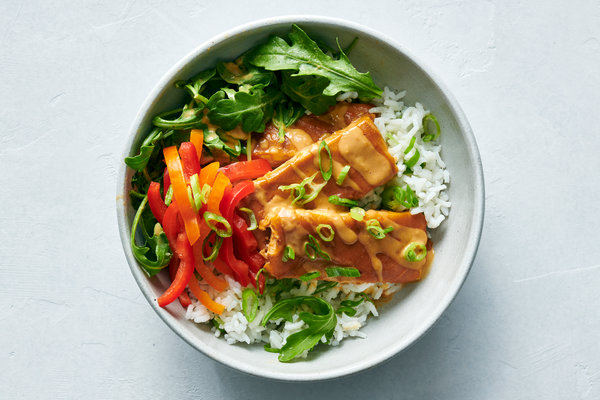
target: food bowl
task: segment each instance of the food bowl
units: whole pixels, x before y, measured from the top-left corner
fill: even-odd
[[[193,347],[219,362],[249,374],[270,378],[294,381],[324,380],[358,372],[374,366],[406,349],[431,328],[456,295],[466,278],[476,253],[482,230],[484,210],[484,188],[482,167],[476,143],[469,125],[457,102],[441,82],[400,45],[391,39],[366,27],[338,19],[312,16],[289,16],[272,18],[250,23],[224,33],[199,46],[181,60],[163,76],[141,107],[126,141],[123,158],[135,154],[137,147],[148,133],[153,115],[179,106],[183,102],[184,92],[174,87],[174,81],[187,78],[223,60],[233,59],[251,47],[266,40],[271,33],[286,34],[294,22],[312,36],[335,46],[336,36],[344,46],[359,37],[350,57],[358,71],[369,71],[378,85],[407,91],[406,104],[421,102],[436,115],[442,130],[441,140],[443,156],[452,177],[448,191],[452,204],[449,218],[431,233],[435,246],[435,259],[430,273],[423,281],[405,286],[362,330],[369,337],[345,340],[337,347],[318,346],[306,359],[290,363],[279,363],[275,354],[264,351],[261,345],[230,345],[212,333],[208,324],[200,325],[186,319],[184,309],[175,303],[165,309],[159,307],[156,300],[170,284],[165,273],[150,279],[146,276],[133,256],[129,242],[131,223],[135,212],[129,204],[131,170],[121,164],[117,186],[117,214],[120,233],[126,257],[134,277],[148,302],[169,327]]]

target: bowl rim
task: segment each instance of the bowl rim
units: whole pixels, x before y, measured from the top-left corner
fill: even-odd
[[[116,206],[118,227],[125,255],[134,279],[148,302],[161,319],[179,336],[191,346],[217,362],[241,372],[254,376],[285,381],[319,381],[343,377],[367,370],[388,360],[409,348],[424,336],[436,323],[453,301],[464,283],[472,266],[480,240],[483,227],[485,190],[482,164],[476,141],[469,123],[457,100],[436,74],[429,70],[421,60],[392,38],[366,26],[340,18],[304,14],[296,15],[276,16],[248,22],[227,30],[202,43],[184,56],[162,76],[141,105],[129,130],[127,139],[120,160],[128,156],[136,138],[136,134],[148,111],[157,100],[160,93],[168,86],[175,75],[197,57],[215,45],[233,36],[267,26],[289,24],[316,23],[353,29],[387,44],[412,61],[431,81],[439,90],[445,103],[456,117],[457,123],[467,145],[467,150],[473,161],[474,195],[472,227],[458,272],[461,276],[456,280],[431,314],[404,342],[383,352],[366,357],[362,360],[351,365],[342,365],[325,372],[301,373],[279,372],[258,368],[246,370],[236,359],[224,356],[212,348],[198,341],[180,326],[172,313],[165,309],[159,307],[147,281],[147,277],[142,271],[132,253],[129,242],[129,225],[126,219],[126,185],[127,169],[125,163],[120,163],[117,178]]]

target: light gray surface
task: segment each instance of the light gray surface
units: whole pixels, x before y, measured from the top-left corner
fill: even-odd
[[[342,7],[325,6],[322,0],[285,5],[261,0],[235,8],[232,2],[162,4],[158,2],[106,2],[84,5],[77,2],[3,2],[0,6],[1,121],[0,164],[3,168],[0,195],[0,338],[0,392],[7,398],[258,398],[372,398],[431,398],[450,399],[563,398],[596,399],[600,397],[599,244],[597,202],[600,195],[600,134],[596,116],[600,99],[600,5],[594,1],[548,4],[544,2],[398,2],[386,13],[368,12],[372,5],[392,3],[347,1]],[[423,60],[446,82],[463,106],[477,137],[486,175],[487,206],[484,233],[475,265],[460,294],[435,328],[416,345],[384,365],[354,377],[314,384],[288,384],[249,377],[221,366],[191,349],[162,323],[142,297],[128,269],[119,243],[114,208],[115,173],[123,138],[141,102],[159,77],[176,61],[203,40],[240,23],[267,16],[310,12],[358,21],[395,38]]]

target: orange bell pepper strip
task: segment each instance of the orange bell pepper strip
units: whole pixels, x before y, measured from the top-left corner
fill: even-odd
[[[226,189],[231,188],[231,183],[229,179],[226,175],[221,172],[219,172],[216,177],[214,182],[208,199],[207,206],[207,211],[220,215],[220,204]]]
[[[189,242],[193,245],[199,239],[200,235],[199,219],[198,215],[194,210],[188,199],[187,185],[186,184],[181,161],[175,146],[164,148],[163,152],[169,175],[173,189],[173,192],[179,211],[184,223],[185,229]]]
[[[205,184],[212,186],[220,166],[219,162],[214,162],[209,164],[202,168],[199,177],[199,184],[201,189]]]
[[[192,247],[194,255],[196,271],[206,282],[216,290],[220,292],[224,290],[228,287],[226,280],[215,275],[211,269],[204,263],[203,256],[203,242],[210,232],[210,229],[206,223],[202,220],[201,227],[201,238]]]
[[[198,160],[201,160],[202,156],[202,150],[204,135],[203,136],[203,131],[198,129],[192,129],[190,135],[190,142],[195,146],[197,154]]]
[[[213,312],[219,315],[222,314],[225,309],[223,305],[216,302],[212,300],[206,291],[202,290],[196,278],[193,275],[188,284],[190,290],[195,297],[208,309]]]

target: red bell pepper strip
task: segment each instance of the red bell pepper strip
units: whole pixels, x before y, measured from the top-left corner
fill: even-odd
[[[169,274],[172,281],[174,280],[180,263],[179,258],[174,254],[169,264]],[[185,289],[179,297],[179,302],[185,310],[191,303],[190,298]]]
[[[250,282],[249,273],[249,269],[248,265],[244,262],[236,258],[234,254],[233,247],[233,242],[231,237],[226,237],[228,238],[224,238],[219,254],[219,258],[225,262],[231,269],[234,272],[236,280],[243,286],[247,286]]]
[[[195,174],[200,174],[200,165],[195,146],[190,142],[182,142],[179,148],[179,156],[180,154],[184,174],[186,182],[189,182],[190,177]]]
[[[206,308],[215,313],[219,315],[223,312],[225,308],[223,305],[216,302],[212,300],[208,294],[203,290],[201,288],[196,278],[192,277],[189,283],[189,287],[192,293]]]
[[[181,162],[177,150],[175,146],[171,146],[163,149],[166,163],[173,188],[173,192],[179,211],[184,223],[186,233],[190,244],[194,244],[200,236],[199,219],[198,215],[194,210],[189,202],[187,188]]]
[[[157,300],[160,307],[165,307],[181,295],[193,275],[194,267],[194,261],[191,246],[185,233],[180,233],[177,237],[175,251],[180,260],[180,264],[175,277],[167,290]]]
[[[241,180],[254,179],[261,177],[272,170],[270,165],[265,159],[257,159],[249,161],[241,161],[230,164],[221,168],[221,170],[232,182]]]
[[[169,242],[171,249],[174,249],[176,245],[177,235],[182,232],[182,228],[181,223],[179,217],[179,213],[176,202],[174,200],[169,206],[166,211],[163,218],[163,230]]]
[[[202,158],[203,141],[204,137],[203,131],[198,129],[192,129],[190,133],[190,141],[195,147],[197,154],[198,161],[199,160],[203,159]]]
[[[163,198],[167,199],[166,198],[167,192],[170,186],[170,178],[168,173],[168,169],[165,167],[163,175]]]
[[[228,221],[232,222],[235,209],[239,204],[241,200],[250,194],[254,192],[254,186],[253,182],[249,181],[242,181],[234,186],[231,190],[226,191],[223,196],[220,206],[220,210],[222,214]]]
[[[245,263],[249,265],[251,271],[256,272],[264,266],[266,260],[259,254],[257,241],[253,234],[247,230],[248,227],[245,221],[241,216],[234,214],[232,226],[233,230],[235,249],[235,254],[239,256]]]
[[[233,278],[235,278],[235,276],[233,272],[228,265],[224,263],[221,259],[217,258],[218,259],[215,259],[213,263],[216,270],[225,275],[227,275]]]
[[[163,221],[163,218],[167,208],[160,193],[160,183],[156,182],[151,182],[147,193],[148,197],[148,203],[153,214],[157,221],[162,225]]]

